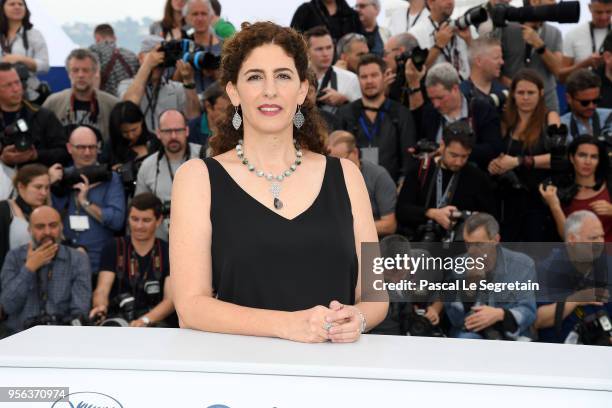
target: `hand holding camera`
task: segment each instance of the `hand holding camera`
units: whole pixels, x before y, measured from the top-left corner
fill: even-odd
[[[161,51],[159,46],[155,51],[150,52],[146,54],[144,60],[143,64],[151,70],[163,64],[165,57],[165,52]]]
[[[447,46],[451,40],[454,34],[454,27],[447,22],[444,22],[440,27],[434,34],[434,45],[440,48],[443,48]]]
[[[432,208],[428,210],[425,215],[447,230],[450,229],[453,223],[452,216],[454,212],[458,211],[457,207],[453,206],[448,206],[440,208]]]
[[[422,78],[426,75],[427,70],[426,70],[425,66],[421,66],[421,70],[417,70],[411,58],[406,62],[404,71],[405,77],[409,87],[412,88],[419,88]]]

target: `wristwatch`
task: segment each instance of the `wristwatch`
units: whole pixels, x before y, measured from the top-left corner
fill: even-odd
[[[143,316],[138,320],[140,320],[147,326],[149,326],[151,322],[149,318],[147,316]]]
[[[544,53],[546,49],[546,45],[545,44],[535,50],[539,55],[540,53],[540,55]]]
[[[196,88],[196,84],[194,83],[183,83],[183,87],[186,89],[194,89]]]

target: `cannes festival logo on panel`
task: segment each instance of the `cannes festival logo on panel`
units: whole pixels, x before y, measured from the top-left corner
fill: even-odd
[[[122,404],[114,398],[108,395],[95,392],[79,392],[75,393],[72,393],[67,396],[68,401],[56,401],[52,406],[52,408],[123,408]]]

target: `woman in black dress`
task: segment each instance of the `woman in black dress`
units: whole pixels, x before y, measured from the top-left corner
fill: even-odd
[[[295,31],[269,23],[257,23],[246,27],[224,45],[221,80],[233,104],[228,116],[210,142],[215,157],[204,160],[190,160],[174,176],[170,244],[174,300],[182,327],[224,333],[276,337],[305,342],[352,342],[384,319],[388,306],[387,302],[362,302],[359,267],[362,242],[378,242],[365,183],[358,168],[348,161],[323,156],[324,129],[315,108],[306,98],[308,90],[306,44]]]

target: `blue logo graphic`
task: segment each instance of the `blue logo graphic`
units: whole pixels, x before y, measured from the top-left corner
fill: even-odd
[[[69,401],[56,401],[51,408],[123,408],[123,405],[115,399],[105,394],[94,392],[79,392],[70,394],[65,398]]]

